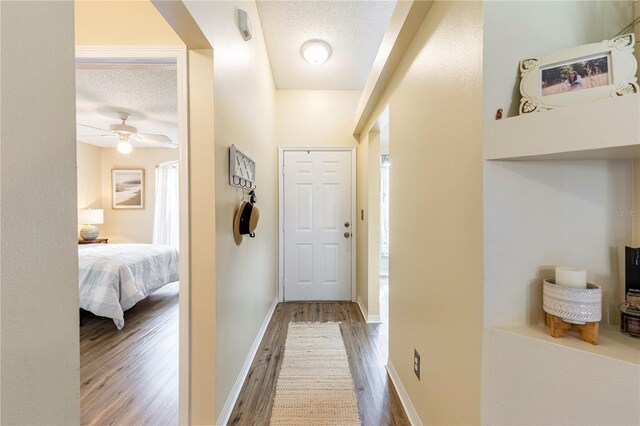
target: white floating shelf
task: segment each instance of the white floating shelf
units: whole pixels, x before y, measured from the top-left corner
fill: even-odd
[[[554,425],[585,424],[640,425],[640,341],[608,328],[600,328],[600,345],[592,345],[583,341],[572,330],[566,337],[555,339],[549,335],[549,330],[544,325],[525,327],[485,327],[483,339],[482,412],[482,424],[527,424]]]
[[[640,95],[635,94],[592,102],[566,108],[527,114],[486,123],[484,132],[485,142],[485,160],[613,160],[640,159]]]
[[[560,338],[555,338],[550,335],[549,328],[543,325],[530,325],[528,326],[490,326],[489,328],[495,330],[537,340],[538,341],[588,353],[594,355],[613,359],[640,366],[640,339],[633,338],[622,334],[619,330],[619,325],[613,326],[601,326],[599,332],[600,341],[599,345],[592,345],[580,339],[577,333],[573,330],[567,333],[566,337]]]

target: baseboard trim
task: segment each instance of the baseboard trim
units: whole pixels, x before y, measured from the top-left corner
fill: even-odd
[[[380,315],[368,315],[367,319],[367,323],[374,323],[378,324],[382,322],[380,318]]]
[[[232,411],[237,401],[240,392],[245,381],[252,363],[254,359],[276,307],[278,303],[278,298],[276,297],[272,303],[248,353],[243,366],[225,403],[216,423],[218,425],[227,425],[229,421]]]
[[[412,402],[407,393],[405,388],[396,371],[391,361],[389,359],[386,366],[387,371],[395,388],[399,398],[404,408],[411,425],[416,426],[421,426],[422,424],[421,420]]]
[[[357,298],[356,302],[364,318],[367,323],[381,323],[380,315],[369,315],[366,308],[364,306],[360,297],[357,297]]]
[[[367,311],[362,302],[361,298],[358,295],[356,302],[358,306],[365,321],[367,321],[367,315],[368,317]]]

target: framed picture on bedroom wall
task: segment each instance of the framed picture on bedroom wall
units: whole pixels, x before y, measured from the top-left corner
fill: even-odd
[[[144,169],[112,169],[112,209],[144,209],[145,193],[144,181],[145,176]]]

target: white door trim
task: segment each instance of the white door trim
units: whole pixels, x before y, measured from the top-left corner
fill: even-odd
[[[351,211],[351,251],[352,255],[351,264],[351,301],[356,302],[356,241],[356,147],[278,147],[278,224],[279,222],[278,239],[279,258],[278,267],[278,302],[284,302],[284,237],[283,233],[284,227],[284,182],[283,177],[284,155],[285,151],[342,151],[351,153],[351,198],[352,202]]]
[[[179,424],[189,424],[190,414],[190,381],[189,376],[190,322],[189,236],[189,157],[188,72],[187,49],[181,46],[76,46],[76,60],[95,59],[94,63],[112,63],[116,60],[123,60],[127,63],[143,62],[150,59],[166,60],[170,63],[175,62],[177,74],[177,101],[178,135],[180,174],[179,178],[180,204],[180,240],[179,245],[180,255],[179,266],[180,286],[179,309]]]

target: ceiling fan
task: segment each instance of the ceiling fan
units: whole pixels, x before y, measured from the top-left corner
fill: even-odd
[[[94,135],[84,135],[84,136],[99,137],[111,137],[116,136],[118,140],[117,147],[118,152],[126,155],[131,153],[133,148],[130,142],[130,138],[141,142],[165,144],[175,148],[175,143],[168,137],[164,135],[138,133],[137,128],[126,124],[126,121],[129,117],[129,113],[125,112],[119,112],[118,115],[122,122],[120,123],[110,125],[108,130],[78,123],[79,126],[100,130],[101,132],[105,132],[108,134]],[[77,137],[83,137],[82,134]]]

